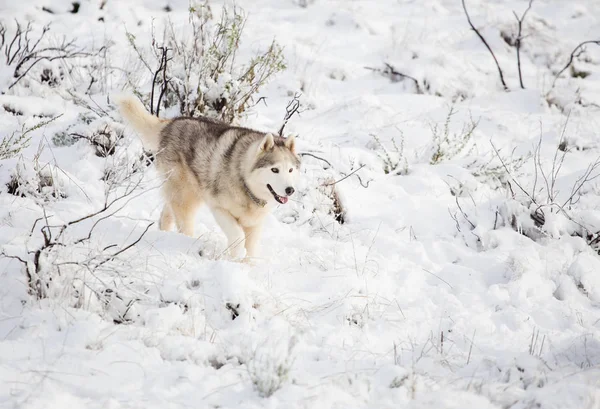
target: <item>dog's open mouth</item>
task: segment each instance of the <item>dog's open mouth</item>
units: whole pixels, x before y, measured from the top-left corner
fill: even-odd
[[[286,204],[288,200],[288,197],[281,196],[277,194],[269,184],[267,184],[267,186],[269,190],[277,202],[281,204]]]

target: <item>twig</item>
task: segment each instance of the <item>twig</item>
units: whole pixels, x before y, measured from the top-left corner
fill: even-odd
[[[356,175],[359,181],[360,185],[364,188],[368,188],[371,180],[368,180],[365,185],[360,177],[358,174]]]
[[[168,87],[169,83],[166,76],[167,68],[167,63],[171,60],[168,56],[169,48],[165,47],[156,47],[161,50],[160,64],[154,74],[152,85],[150,100],[150,113],[154,115],[159,116],[160,106],[161,101]],[[158,77],[162,72],[163,79],[161,85],[161,90],[156,106],[156,114],[154,111],[154,100],[155,88],[158,83]]]
[[[463,210],[459,202],[458,197],[459,196],[455,196],[455,198],[456,204],[464,219],[471,225],[472,229],[475,229],[476,227],[470,220],[466,214]]]
[[[501,82],[503,86],[505,91],[508,91],[509,89],[504,79],[503,72],[495,55],[491,48],[485,39],[477,29],[476,29],[471,20],[466,7],[465,0],[462,1],[463,8],[469,24],[471,28],[476,34],[484,44],[490,53],[494,60],[498,70]]]
[[[328,164],[330,168],[334,168],[333,167],[329,161],[325,159],[315,155],[311,153],[306,152],[302,152],[297,155],[302,156],[309,156],[322,161]]]
[[[448,285],[452,290],[453,288],[453,286],[445,280],[440,277],[437,275],[428,270],[424,269],[421,269],[424,271],[439,279],[441,281]]]
[[[395,80],[393,76],[397,76],[401,78],[405,78],[413,81],[415,85],[418,94],[423,94],[422,89],[417,79],[413,77],[400,72],[395,69],[392,65],[388,63],[384,63],[385,69],[376,68],[370,67],[363,67],[366,69],[376,72],[380,73],[387,76],[394,82],[398,82],[398,80]]]
[[[518,24],[518,32],[515,44],[516,48],[519,79],[521,88],[525,89],[523,82],[522,75],[521,66],[520,51],[522,38],[522,26],[525,18],[528,12],[532,6],[533,0],[530,0],[527,8],[523,14],[520,19],[513,11],[514,16],[517,20]]]
[[[350,173],[342,178],[338,180],[327,184],[323,184],[322,186],[331,186],[343,181],[344,180],[351,176],[366,166],[364,164]]]
[[[95,266],[97,268],[109,261],[113,260],[116,257],[121,254],[125,252],[140,242],[150,228],[152,226],[156,223],[152,222],[148,224],[144,230],[137,239],[130,244],[117,251]]]
[[[564,162],[567,153],[567,149],[564,150],[560,159],[557,158],[561,145],[565,140],[565,134],[566,130],[571,114],[571,110],[569,110],[561,134],[554,156],[553,161],[551,173],[552,177],[551,186],[551,190],[554,191],[556,180]],[[554,197],[551,199],[554,200]]]
[[[475,333],[476,335],[476,331],[475,329],[471,340],[471,344],[469,350],[467,362],[467,366],[469,364],[471,357],[474,341]]]
[[[75,40],[66,41],[66,37],[59,46],[39,48],[40,44],[50,30],[50,26],[46,25],[42,27],[42,31],[36,40],[31,39],[29,35],[33,32],[32,23],[29,21],[24,29],[20,23],[16,20],[16,29],[12,39],[8,44],[6,36],[7,29],[0,21],[0,49],[2,49],[5,57],[5,65],[10,66],[14,65],[13,75],[14,81],[7,87],[10,91],[16,84],[28,74],[32,68],[42,61],[64,60],[82,56],[89,56],[90,54],[74,46]]]
[[[567,200],[559,207],[564,208],[568,204],[574,204],[573,199],[576,194],[581,190],[586,183],[591,181],[595,179],[600,176],[600,172],[592,176],[593,172],[599,168],[600,168],[600,155],[594,162],[589,165],[583,175],[579,178],[577,180],[573,186],[571,194]]]
[[[15,259],[17,260],[24,265],[27,266],[27,261],[18,256],[6,254],[3,250],[0,254],[1,257],[5,257],[11,259]]]
[[[499,152],[493,143],[493,142],[490,141],[490,143],[495,152],[503,167],[507,173],[508,175],[524,194],[529,197],[529,198],[532,202],[533,203],[537,205],[538,204],[534,198],[526,191],[512,175],[510,171],[502,158],[499,153]]]
[[[294,114],[300,114],[299,108],[302,106],[299,99],[302,93],[296,93],[293,98],[288,104],[286,108],[286,113],[282,124],[278,132],[278,136],[283,136],[283,132],[285,127],[290,119],[292,118]]]
[[[575,57],[575,53],[582,47],[588,44],[595,44],[600,46],[600,40],[589,40],[581,43],[574,48],[570,55],[569,61],[567,63],[556,75],[553,82],[552,87],[553,89],[554,87],[556,82],[560,75],[571,66]]]

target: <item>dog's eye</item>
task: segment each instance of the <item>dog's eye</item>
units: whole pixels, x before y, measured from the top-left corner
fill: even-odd
[[[293,169],[294,168],[290,168],[289,171],[289,173],[292,173]]]
[[[277,168],[271,168],[271,171],[274,173],[279,173],[279,169]]]

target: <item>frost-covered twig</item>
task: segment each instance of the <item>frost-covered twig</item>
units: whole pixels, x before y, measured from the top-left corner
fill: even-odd
[[[462,153],[468,146],[475,131],[480,122],[474,121],[471,116],[469,124],[465,123],[460,133],[450,133],[450,127],[451,119],[456,113],[453,106],[451,106],[444,122],[443,129],[439,129],[438,124],[431,125],[433,144],[433,152],[429,161],[431,165],[439,164],[445,160],[451,159]]]
[[[348,178],[366,166],[363,164],[358,168],[354,170],[350,173],[347,175],[336,181],[331,182],[327,183],[324,183],[323,186],[332,186],[339,183]]]
[[[300,156],[309,156],[322,161],[324,162],[331,168],[333,167],[329,161],[323,158],[311,153],[307,152],[301,152],[297,154]]]
[[[391,142],[393,146],[393,150],[392,154],[396,157],[393,160],[390,152],[375,133],[370,135],[383,152],[383,155],[377,154],[384,163],[384,173],[388,174],[392,173],[396,175],[403,174],[408,174],[408,163],[404,154],[404,134],[399,129],[400,135],[400,147],[396,143],[395,138],[391,137]],[[401,169],[400,163],[404,161],[404,165]]]
[[[509,89],[504,79],[503,72],[495,55],[491,48],[485,39],[479,31],[473,24],[471,20],[466,7],[465,0],[462,0],[462,5],[469,24],[471,28],[476,34],[480,39],[488,50],[493,58],[499,73],[500,79],[505,91],[508,91]]]
[[[385,67],[384,69],[369,67],[363,67],[366,69],[376,72],[380,73],[385,76],[386,76],[393,82],[397,82],[401,79],[408,79],[414,82],[416,88],[417,94],[422,94],[423,92],[421,87],[417,79],[409,75],[400,72],[394,67],[388,63],[384,63]]]
[[[588,44],[592,44],[599,45],[600,47],[600,40],[589,40],[581,43],[575,47],[571,53],[568,61],[565,65],[556,75],[553,82],[552,87],[553,89],[556,83],[556,82],[562,73],[568,69],[574,61],[575,55],[579,49]]]
[[[136,44],[135,37],[128,33],[128,40],[134,51],[149,73],[155,88],[158,84],[163,88],[158,100],[163,107],[170,107],[178,104],[181,115],[194,117],[201,116],[210,117],[230,123],[244,115],[246,111],[254,105],[256,94],[275,74],[285,69],[283,50],[274,40],[264,52],[255,55],[242,65],[238,60],[238,53],[247,17],[240,8],[223,6],[220,17],[215,19],[207,1],[189,8],[189,32],[180,34],[170,20],[166,21],[160,40],[152,33],[151,52],[147,54],[145,48]],[[157,92],[149,93],[138,90],[133,90],[147,103]],[[131,86],[135,83],[132,73],[129,73]],[[160,68],[156,70],[149,68],[156,64]],[[165,56],[168,49],[169,57]]]
[[[472,229],[475,229],[476,227],[475,225],[469,218],[462,208],[458,199],[458,196],[456,196],[455,199],[457,207],[463,217],[470,225]]]
[[[471,356],[474,343],[475,333],[476,335],[476,330],[474,330],[469,349],[469,351],[467,359],[467,364],[468,366],[471,358]]]
[[[494,142],[489,141],[496,155],[500,161],[503,167],[507,174],[522,192],[527,196],[528,196],[532,203],[537,204],[537,203],[532,195],[525,189],[523,187],[512,174],[508,167],[501,156],[498,150],[493,143]]]
[[[42,31],[37,38],[32,38],[33,26],[29,21],[24,28],[19,21],[15,21],[16,25],[12,40],[6,36],[9,29],[0,21],[0,49],[4,55],[6,66],[14,66],[13,75],[14,81],[7,87],[10,91],[16,84],[28,74],[32,68],[42,61],[64,60],[82,56],[90,55],[75,46],[75,40],[67,40],[65,37],[58,46],[40,46],[51,26],[47,25],[42,27]]]
[[[525,89],[523,82],[522,75],[521,66],[520,51],[522,39],[523,39],[522,34],[522,29],[523,23],[527,14],[532,6],[533,0],[530,0],[528,6],[520,18],[519,18],[515,12],[512,12],[517,20],[518,24],[518,30],[517,37],[515,43],[516,50],[517,56],[517,61],[519,78],[521,89]]]
[[[31,140],[30,133],[51,123],[62,116],[62,114],[41,122],[31,127],[27,128],[23,125],[20,133],[14,132],[9,136],[4,136],[0,142],[0,160],[8,159],[17,155],[24,149],[28,147]]]
[[[114,260],[138,244],[153,224],[151,222],[134,241],[109,252],[108,250],[118,246],[113,244],[97,249],[86,259],[82,260],[78,253],[81,244],[91,242],[96,228],[100,223],[111,218],[127,204],[146,192],[136,193],[137,188],[143,179],[141,176],[133,180],[133,176],[137,173],[136,169],[126,168],[124,177],[106,181],[107,187],[105,200],[100,209],[62,223],[52,223],[53,216],[47,214],[46,208],[42,206],[43,215],[34,222],[26,242],[37,242],[36,235],[41,236],[41,244],[37,244],[35,248],[27,251],[27,259],[18,255],[11,255],[3,251],[1,255],[20,260],[24,263],[31,294],[39,299],[48,297],[48,292],[55,278],[53,273],[56,268],[60,275],[60,266],[67,266],[83,268],[92,275],[104,265]],[[73,239],[68,232],[80,230],[83,223],[93,218],[97,218],[84,235]],[[59,254],[68,257],[65,261],[56,262],[59,253],[55,251],[59,248],[69,249]],[[115,197],[110,197],[113,193],[117,193]],[[40,222],[44,223],[38,228]]]
[[[283,137],[283,132],[285,127],[290,119],[292,118],[294,114],[300,114],[299,110],[301,106],[300,100],[299,99],[301,95],[300,93],[296,93],[293,98],[288,104],[286,108],[286,113],[282,124],[279,130],[278,134]]]
[[[568,205],[572,205],[578,202],[578,200],[574,200],[575,197],[587,183],[599,177],[600,175],[600,156],[595,159],[595,161],[589,164],[584,173],[575,183],[572,188],[570,196],[564,202],[561,207],[563,208]]]
[[[138,237],[138,238],[128,245],[111,254],[107,256],[95,266],[97,268],[110,261],[115,259],[118,256],[122,254],[130,249],[139,243],[148,231],[155,223],[151,221],[146,227],[142,233]],[[113,246],[105,247],[106,249]]]
[[[453,287],[450,283],[439,276],[430,271],[426,269],[422,268],[422,270],[438,279],[449,286],[451,290]]]
[[[577,231],[572,231],[568,234],[583,237],[593,248],[595,236],[591,227],[578,219],[576,206],[581,196],[582,189],[591,182],[600,176],[600,156],[590,163],[578,179],[573,183],[568,197],[563,202],[558,202],[557,181],[568,151],[564,146],[564,136],[569,117],[567,117],[557,145],[549,172],[545,171],[541,160],[542,140],[542,133],[540,129],[540,137],[536,146],[533,158],[534,171],[532,189],[528,190],[514,177],[492,142],[491,144],[493,149],[510,179],[528,199],[528,203],[522,203],[529,209],[529,216],[535,224],[537,231],[545,234],[547,230],[541,230],[547,220],[544,209],[548,209],[552,212],[559,213],[580,229]],[[538,191],[538,179],[543,180],[543,187]],[[537,236],[524,232],[522,233],[535,240]],[[511,222],[513,228],[517,228],[514,222]],[[513,191],[512,197],[515,198]],[[535,207],[531,207],[532,203]]]

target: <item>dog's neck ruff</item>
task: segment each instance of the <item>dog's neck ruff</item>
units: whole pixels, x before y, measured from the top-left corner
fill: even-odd
[[[245,191],[248,196],[254,203],[260,207],[264,207],[267,203],[268,202],[262,199],[261,199],[254,195],[248,186],[245,180],[243,180],[243,186]]]

